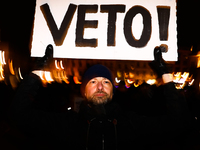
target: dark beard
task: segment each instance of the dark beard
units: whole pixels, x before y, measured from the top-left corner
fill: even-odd
[[[103,103],[103,105],[109,102],[110,100],[111,102],[111,99],[108,94],[102,91],[97,91],[96,93],[95,92],[93,96],[89,97],[88,101],[90,104],[97,105],[102,105]],[[106,95],[102,96],[96,96],[95,94],[99,94],[102,93]]]

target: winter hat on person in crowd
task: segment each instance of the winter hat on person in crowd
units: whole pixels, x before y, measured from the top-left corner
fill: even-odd
[[[92,79],[96,77],[102,77],[106,78],[110,80],[113,86],[113,92],[114,90],[114,89],[113,76],[110,70],[106,67],[100,64],[96,64],[98,65],[94,65],[87,70],[83,76],[82,80],[81,89],[81,93],[83,97],[85,94],[85,88],[88,82]]]

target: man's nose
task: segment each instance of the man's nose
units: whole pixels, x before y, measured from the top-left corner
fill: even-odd
[[[102,82],[98,82],[97,86],[98,90],[102,90],[103,89],[103,85]]]

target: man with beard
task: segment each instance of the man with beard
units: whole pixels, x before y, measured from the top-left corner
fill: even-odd
[[[117,103],[112,100],[115,89],[112,74],[108,68],[102,65],[95,65],[89,68],[85,73],[82,80],[81,93],[85,99],[80,108],[79,113],[71,111],[64,113],[51,113],[34,107],[34,101],[41,85],[38,68],[47,66],[48,60],[52,59],[53,53],[52,55],[53,48],[52,46],[48,46],[44,57],[39,60],[36,64],[36,70],[26,77],[17,92],[12,107],[12,120],[20,130],[24,132],[28,137],[32,137],[31,141],[38,140],[44,143],[46,142],[49,147],[57,149],[59,147],[71,150],[72,149],[100,150],[139,149],[143,149],[146,144],[151,144],[152,142],[163,141],[171,137],[175,137],[185,130],[188,124],[188,116],[186,103],[182,98],[181,100],[172,80],[172,76],[168,70],[166,64],[162,58],[159,47],[153,51],[159,51],[155,55],[156,59],[151,65],[163,79],[164,87],[162,100],[166,100],[166,114],[150,117],[141,116],[131,112],[122,111]],[[37,145],[33,141],[32,146]]]

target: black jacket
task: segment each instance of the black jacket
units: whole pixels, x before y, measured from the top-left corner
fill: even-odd
[[[180,97],[173,83],[168,83],[164,86],[163,97],[166,101],[167,111],[165,115],[153,117],[147,117],[138,115],[131,111],[127,112],[122,111],[117,103],[113,102],[105,105],[105,113],[101,114],[96,113],[94,109],[90,108],[87,104],[83,104],[79,113],[78,114],[72,111],[64,113],[47,112],[33,108],[34,101],[41,83],[39,77],[31,73],[23,82],[20,86],[16,94],[12,107],[12,121],[23,131],[34,140],[37,139],[44,142],[53,149],[58,149],[59,145],[63,149],[86,149],[93,150],[97,149],[101,150],[103,149],[107,150],[116,149],[128,149],[132,148],[141,149],[147,144],[151,144],[153,142],[168,140],[169,137],[174,137],[180,134],[187,126],[189,122],[187,108],[185,100]]]

